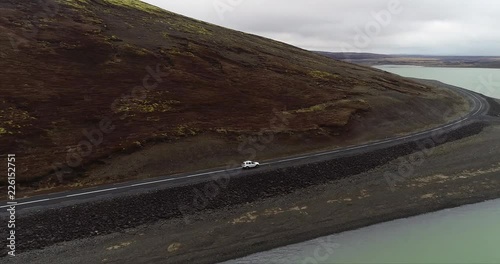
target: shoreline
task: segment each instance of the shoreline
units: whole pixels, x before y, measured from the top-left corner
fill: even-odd
[[[354,61],[350,62],[353,63],[357,63],[360,65],[368,66],[373,67],[405,67],[426,68],[442,68],[463,69],[479,69],[496,70],[500,70],[500,67],[491,67],[481,66],[465,65],[461,66],[453,65],[439,65],[423,64],[417,65],[419,64],[409,64],[411,63],[405,64],[378,64],[368,63],[364,64],[360,62]]]
[[[492,125],[479,134],[437,147],[431,157],[412,176],[397,186],[394,192],[389,189],[383,177],[385,171],[391,171],[399,166],[399,160],[394,160],[374,170],[328,183],[307,187],[288,194],[259,200],[250,203],[224,207],[203,212],[191,217],[191,223],[187,224],[180,218],[164,220],[106,235],[65,242],[40,250],[31,251],[22,254],[12,263],[21,263],[35,256],[43,263],[96,263],[106,259],[110,262],[134,259],[134,263],[179,263],[217,263],[280,247],[392,220],[500,198],[500,181],[497,175],[500,170],[500,155],[489,155],[483,150],[495,143],[495,152],[500,154],[500,143],[497,139],[500,131],[500,125]],[[469,164],[456,165],[456,155],[468,157]],[[80,261],[71,262],[73,258]],[[463,150],[460,154],[456,150]]]
[[[447,142],[434,148],[424,161],[425,165],[414,168],[414,174],[399,180],[392,191],[383,173],[398,171],[401,160],[412,156],[419,147],[414,142],[359,155],[256,174],[250,178],[232,180],[223,193],[216,197],[202,210],[190,215],[187,223],[175,208],[192,198],[192,191],[203,190],[206,184],[177,188],[101,202],[51,210],[47,212],[22,216],[18,223],[25,227],[18,239],[29,242],[21,245],[21,261],[35,254],[48,263],[54,262],[54,258],[79,245],[78,263],[92,263],[103,260],[131,258],[138,263],[162,263],[157,255],[168,258],[169,263],[213,263],[228,260],[271,249],[399,218],[412,216],[448,208],[500,198],[500,182],[495,175],[500,169],[500,145],[498,138],[500,127],[498,122],[484,126],[479,123],[451,133]],[[499,155],[484,156],[487,149],[493,146]],[[459,160],[473,160],[472,167]],[[471,177],[469,171],[474,169],[479,176]],[[155,252],[154,257],[144,252]],[[80,216],[78,220],[73,219],[74,214]],[[457,155],[466,156],[458,160]],[[455,174],[448,174],[452,168]],[[53,254],[61,249],[65,251]],[[455,192],[467,188],[463,192]]]
[[[131,205],[124,208],[132,216],[142,212],[142,216],[151,220],[144,225],[126,228],[119,221],[130,217],[123,215],[106,215],[113,218],[113,224],[121,227],[106,235],[87,237],[64,235],[65,241],[39,250],[29,251],[24,255],[29,258],[30,254],[45,255],[48,263],[61,253],[53,254],[54,250],[74,248],[75,243],[79,245],[79,263],[92,263],[98,260],[87,258],[99,256],[103,259],[120,259],[133,257],[136,263],[162,263],[158,258],[143,253],[151,251],[168,258],[170,263],[214,263],[232,259],[263,251],[378,223],[483,201],[500,198],[500,182],[494,172],[481,174],[477,177],[458,177],[459,174],[441,177],[444,162],[453,164],[457,153],[448,148],[463,149],[462,144],[484,148],[496,143],[500,154],[500,142],[496,141],[500,125],[490,125],[476,135],[464,137],[436,147],[433,151],[439,160],[429,157],[425,165],[415,169],[416,174],[397,184],[394,193],[384,178],[384,172],[397,170],[401,158],[412,156],[411,152],[374,169],[350,177],[314,184],[289,191],[277,190],[280,194],[232,204],[221,204],[190,216],[189,223],[178,217],[158,221],[152,220],[160,216],[149,209],[163,207],[168,210],[166,193],[156,193],[157,200],[146,197],[132,204],[126,199],[110,204],[103,203],[81,208],[77,207],[52,212],[48,215],[36,215],[31,219],[41,225],[47,221],[58,225],[57,230],[68,230],[72,227],[81,231],[80,227],[89,226],[84,222],[91,221],[96,225],[107,225],[98,213],[104,213],[102,206],[115,210],[122,204]],[[491,155],[489,160],[482,156],[468,156],[475,159],[477,171],[500,170],[500,160],[491,161],[500,155]],[[251,189],[252,184],[235,189],[229,188],[221,201],[246,195],[242,189]],[[44,241],[54,241],[55,230],[47,227],[41,235]],[[79,223],[58,223],[58,219],[69,221],[69,215],[77,215],[81,209]],[[451,191],[470,187],[479,189],[475,192],[455,193]],[[469,170],[469,166],[453,168],[459,173]],[[481,151],[463,151],[462,155],[472,155]],[[256,177],[253,187],[259,190],[257,183],[264,178]],[[27,227],[30,221],[25,218],[21,224]],[[152,208],[141,202],[153,203]],[[499,165],[494,168],[486,168],[492,164]],[[93,250],[99,253],[87,256]],[[315,173],[323,170],[317,167]],[[486,142],[479,145],[474,142]],[[117,246],[116,250],[107,250]],[[101,249],[94,246],[103,245]],[[167,250],[159,250],[159,246]],[[446,157],[442,160],[443,152]]]
[[[356,253],[369,254],[369,250],[373,247],[367,245],[364,240],[345,239],[348,237],[361,237],[365,239],[375,240],[374,232],[378,233],[380,231],[385,237],[382,241],[387,242],[395,246],[391,239],[397,238],[390,234],[394,231],[401,232],[401,228],[415,230],[412,224],[417,224],[428,223],[430,219],[446,220],[437,224],[442,226],[450,224],[454,225],[456,221],[445,216],[455,215],[459,212],[463,212],[471,215],[471,211],[476,211],[486,207],[493,206],[498,208],[500,205],[500,199],[494,199],[478,203],[468,204],[408,217],[400,218],[363,227],[333,234],[269,250],[248,255],[244,257],[227,261],[219,264],[265,263],[278,263],[282,264],[289,263],[317,263],[343,263],[339,262],[338,255],[345,255],[342,259],[346,260],[346,255],[352,255],[352,250],[347,248],[356,246],[357,240],[364,245],[364,251]],[[420,226],[418,230],[422,229],[425,233],[425,229]],[[418,242],[410,240],[413,245]],[[364,261],[369,261],[365,256]],[[327,259],[332,262],[324,262]],[[396,259],[389,258],[394,262]],[[378,246],[373,245],[374,249]],[[335,262],[331,258],[336,260]],[[363,234],[368,233],[368,235]]]

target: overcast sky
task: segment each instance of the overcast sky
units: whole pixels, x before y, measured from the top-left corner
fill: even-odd
[[[146,0],[144,1],[174,12],[222,26],[267,37],[311,50],[368,52],[392,54],[466,55],[500,55],[500,1],[487,0],[312,0]]]

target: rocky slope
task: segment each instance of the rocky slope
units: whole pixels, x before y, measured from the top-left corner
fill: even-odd
[[[143,147],[158,144],[174,144],[180,140],[191,142],[178,166],[186,169],[193,154],[201,152],[197,146],[208,136],[223,142],[238,142],[241,138],[264,130],[282,136],[279,143],[290,148],[301,143],[293,135],[309,135],[313,141],[320,137],[330,142],[356,138],[367,140],[377,131],[389,135],[408,131],[443,122],[442,113],[448,109],[465,110],[464,101],[450,92],[416,83],[381,71],[338,61],[279,42],[227,29],[178,15],[137,1],[99,0],[63,0],[51,2],[0,0],[0,81],[0,147],[4,153],[16,153],[18,157],[18,179],[25,187],[31,185],[35,188],[51,187],[69,179],[73,182],[88,176],[91,168],[108,163],[116,156],[140,152]],[[119,168],[113,172],[119,179],[106,178],[111,181],[134,177],[148,162],[137,160],[128,163],[140,163],[138,168],[123,174]],[[271,124],[276,117],[290,121],[281,126]],[[238,147],[224,144],[220,152]],[[206,166],[224,164],[224,160],[216,160]],[[58,176],[54,177],[53,170],[65,171]],[[162,167],[161,171],[171,171]]]

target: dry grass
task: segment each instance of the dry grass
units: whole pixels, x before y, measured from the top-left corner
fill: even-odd
[[[72,176],[78,179],[100,160],[139,150],[136,142],[176,141],[180,139],[215,133],[228,142],[239,136],[251,135],[269,127],[277,112],[293,113],[295,119],[285,129],[288,136],[305,133],[347,138],[354,123],[366,117],[380,117],[382,123],[388,110],[372,104],[373,100],[385,101],[388,108],[404,110],[422,110],[422,121],[439,122],[441,117],[425,112],[427,105],[408,105],[417,98],[432,98],[435,102],[449,99],[450,105],[459,102],[447,94],[435,91],[393,75],[363,67],[339,62],[283,43],[226,29],[171,13],[138,1],[120,1],[60,0],[61,6],[56,16],[42,21],[31,21],[33,13],[38,12],[37,6],[27,1],[0,4],[4,14],[0,27],[17,36],[26,35],[26,25],[32,23],[44,25],[37,34],[20,45],[21,52],[13,52],[10,42],[0,42],[2,54],[0,79],[2,84],[0,107],[0,147],[6,153],[17,153],[23,168],[18,180],[25,184],[54,181],[51,174],[54,162],[65,163],[69,149],[74,149],[84,139],[83,130],[94,128],[104,116],[111,118],[117,129],[105,137],[103,143],[82,160],[82,165]],[[155,68],[161,64],[162,80],[155,89],[139,100],[122,100],[123,95],[130,95],[135,87],[142,85],[148,73],[147,66]],[[111,173],[120,174],[120,168],[110,169]],[[118,108],[110,108],[118,99]],[[121,176],[126,178],[135,176],[131,173]],[[409,121],[402,118],[395,123]]]

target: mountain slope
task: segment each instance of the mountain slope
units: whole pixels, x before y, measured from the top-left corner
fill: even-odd
[[[104,170],[111,169],[114,157],[139,151],[145,146],[183,142],[193,151],[176,151],[174,146],[162,150],[158,157],[177,156],[176,167],[160,167],[157,172],[172,172],[189,168],[194,153],[202,153],[197,146],[206,142],[206,137],[227,143],[217,151],[234,154],[242,136],[254,134],[265,129],[279,136],[277,143],[290,148],[293,143],[304,145],[303,135],[313,141],[320,137],[322,141],[315,148],[327,142],[338,145],[356,138],[364,140],[405,132],[445,121],[440,114],[447,109],[463,109],[464,102],[458,96],[443,90],[426,86],[380,71],[338,61],[279,42],[223,28],[188,18],[133,0],[61,0],[44,9],[35,1],[0,0],[1,57],[0,146],[5,152],[18,154],[20,165],[19,181],[26,183],[58,183],[50,174],[61,165],[67,170],[65,177],[88,177],[92,169],[105,162]],[[125,173],[120,166],[110,172],[124,178],[135,177],[148,167],[149,160],[124,161],[139,164]],[[279,127],[271,124],[276,117],[285,121]],[[211,161],[207,166],[224,164],[224,159]],[[94,133],[101,125],[108,129]],[[295,152],[289,148],[281,154]]]

